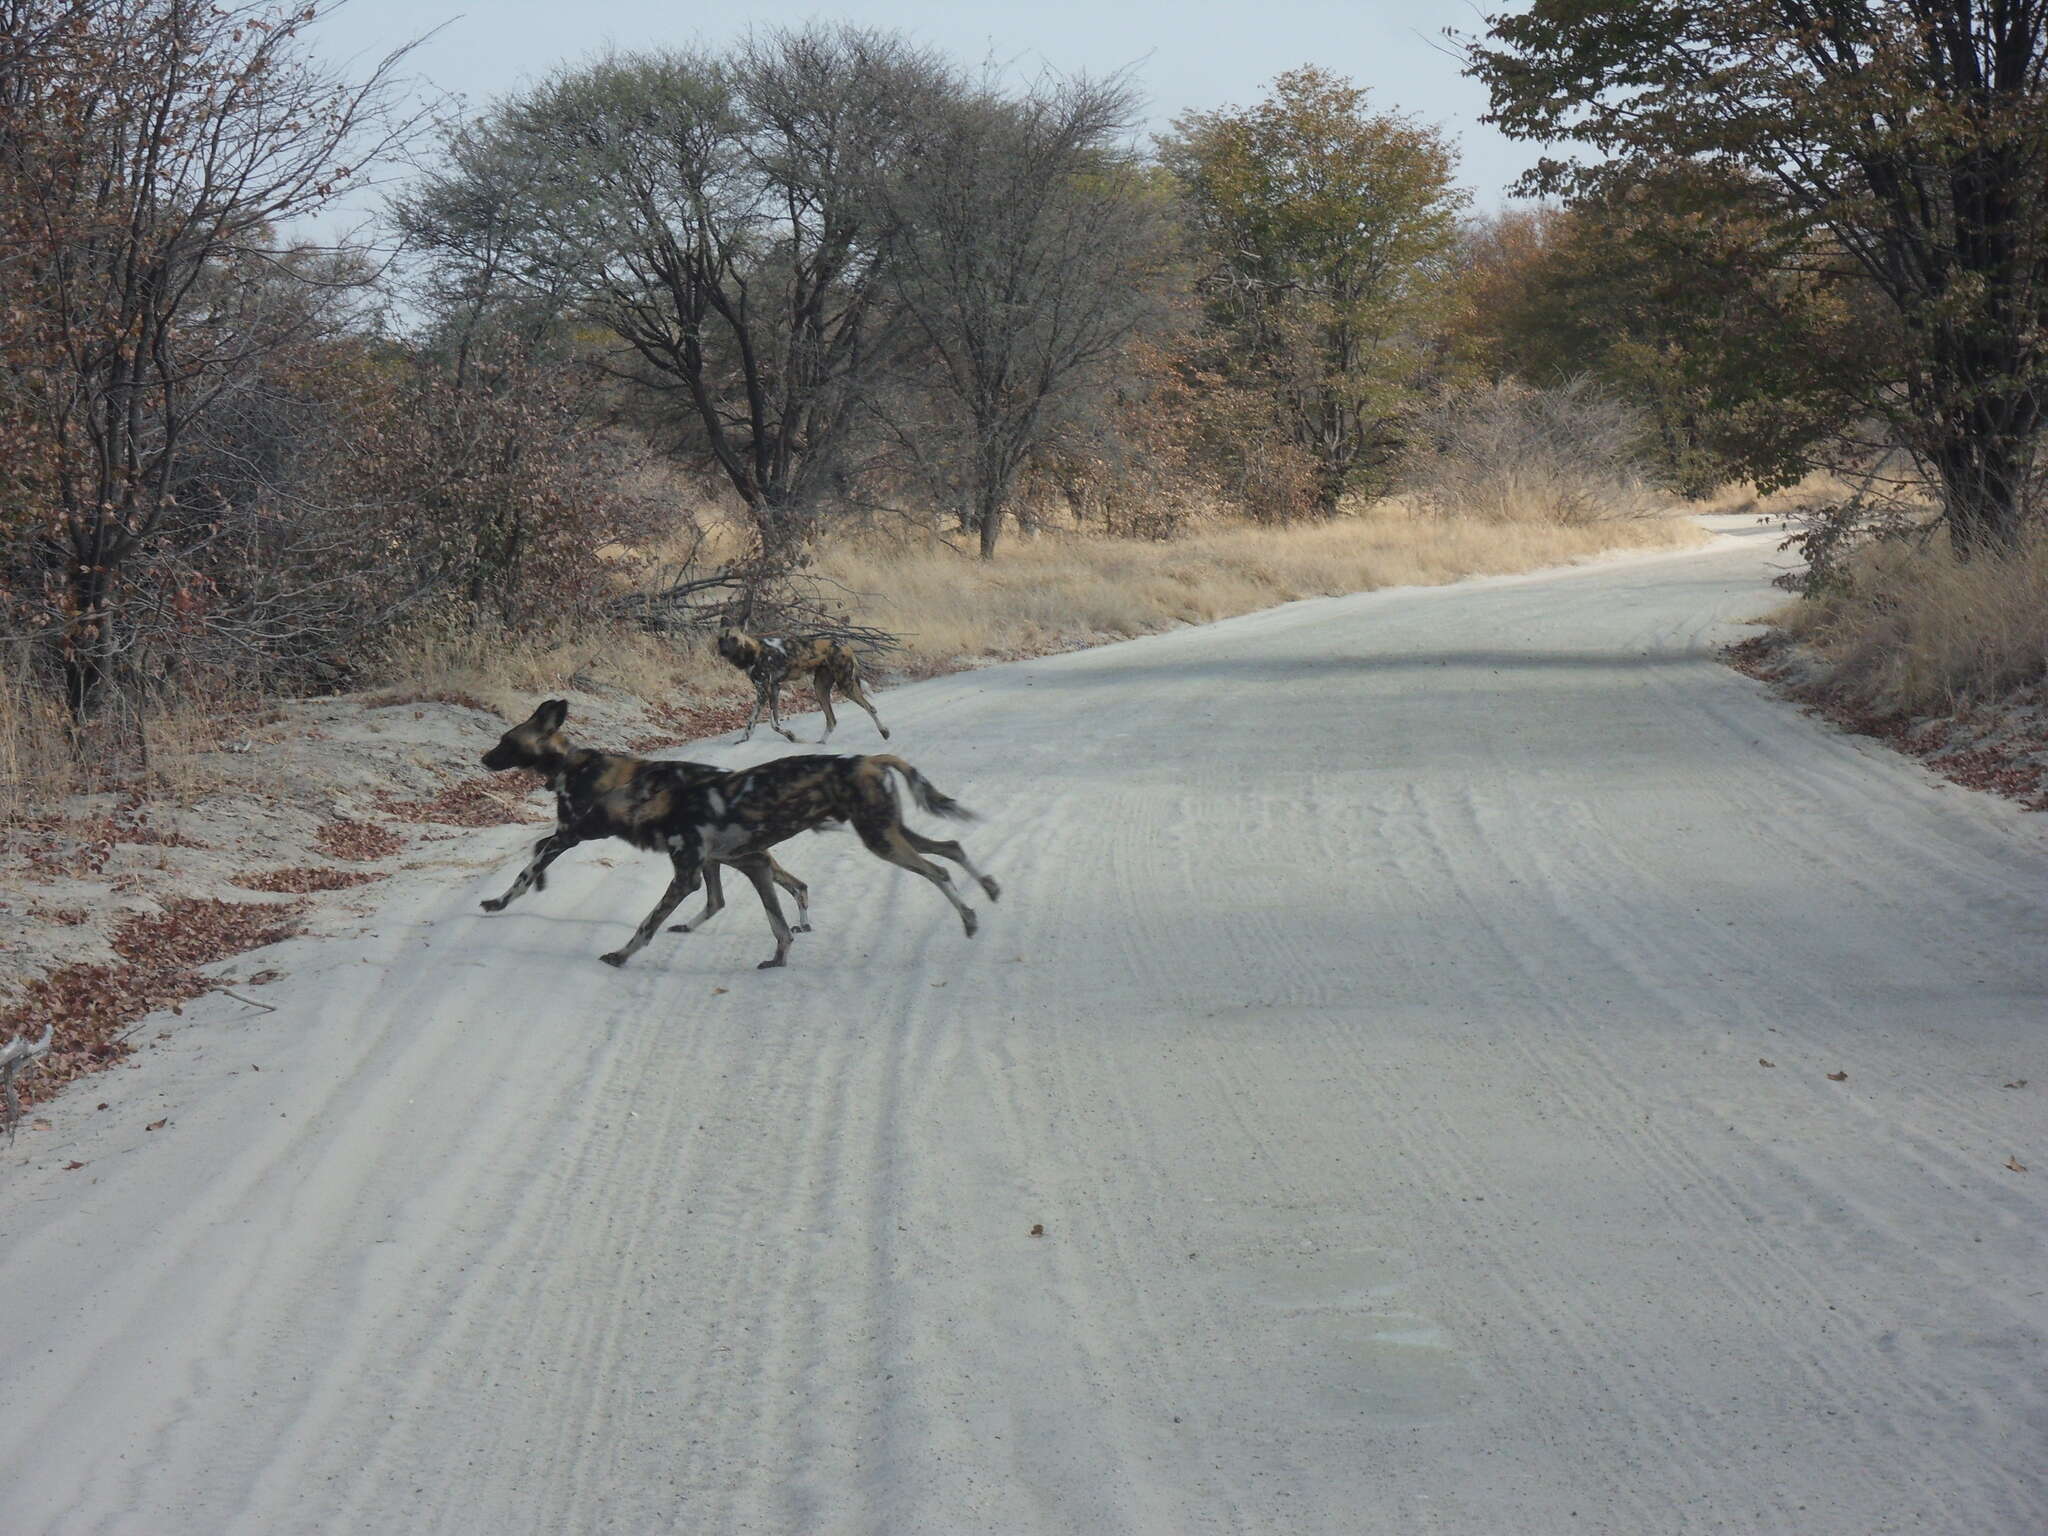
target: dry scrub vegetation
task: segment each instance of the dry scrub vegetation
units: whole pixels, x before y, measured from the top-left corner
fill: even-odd
[[[1829,690],[1847,704],[1879,716],[1924,716],[1989,704],[2026,689],[2041,690],[2048,667],[2048,538],[2037,536],[2006,560],[1960,560],[1947,539],[1884,541],[1853,556],[1843,581],[1773,615],[1791,637],[1811,647],[1824,666]]]
[[[2004,795],[2034,809],[2048,809],[2048,539],[2035,534],[2004,559],[1960,558],[1948,538],[1902,535],[1872,539],[1832,560],[1827,579],[1767,618],[1773,629],[1733,649],[1736,665],[1780,686],[1847,728],[1878,737],[1918,757],[1954,782]]]
[[[1678,549],[1702,539],[1697,524],[1683,517],[1639,515],[1651,499],[1639,491],[1621,516],[1555,518],[1549,498],[1497,495],[1491,517],[1441,515],[1404,496],[1373,502],[1326,521],[1277,526],[1214,515],[1186,523],[1171,541],[1115,537],[1074,523],[1044,521],[991,562],[932,532],[841,531],[822,537],[805,570],[817,589],[851,618],[897,637],[900,647],[869,667],[886,681],[891,673],[918,677],[1213,621],[1300,599],[1536,569],[1618,549]],[[630,628],[567,625],[537,634],[412,630],[395,641],[379,664],[376,698],[454,700],[479,704],[508,719],[522,717],[538,694],[570,688],[627,694],[668,711],[657,722],[683,738],[738,726],[748,687],[698,636],[680,644]],[[710,548],[738,537],[711,517]]]

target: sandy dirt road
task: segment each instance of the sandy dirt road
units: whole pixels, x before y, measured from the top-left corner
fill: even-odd
[[[1935,782],[1916,765],[1803,718],[1711,655],[1765,605],[1766,537],[1729,537],[1712,550],[1527,578],[1306,603],[1220,625],[895,690],[882,704],[901,752],[986,817],[965,839],[1007,888],[971,944],[936,893],[831,835],[787,845],[818,901],[787,972],[756,974],[770,940],[747,892],[704,934],[662,937],[622,974],[597,963],[659,892],[662,866],[624,850],[565,858],[547,892],[484,918],[525,834],[477,833],[470,867],[411,877],[357,942],[284,946],[273,1015],[202,1000],[142,1069],[83,1084],[58,1106],[57,1155],[11,1156],[0,1192],[0,1527],[9,1532],[1373,1533],[2038,1532],[2048,1528],[2048,821]],[[761,741],[692,754],[738,763],[776,754]]]

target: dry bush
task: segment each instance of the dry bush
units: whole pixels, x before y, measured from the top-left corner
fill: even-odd
[[[1570,526],[1652,515],[1663,504],[1644,476],[1638,453],[1645,429],[1639,414],[1583,379],[1544,390],[1506,382],[1454,396],[1423,417],[1418,437],[1426,445],[1413,456],[1403,485],[1421,508],[1444,516],[1476,518],[1499,523],[1545,523]]]
[[[1886,539],[1859,548],[1842,560],[1837,579],[1773,617],[1776,623],[1817,652],[1825,674],[1814,681],[1829,695],[1858,709],[1882,717],[1942,714],[2048,684],[2048,532],[2037,531],[2012,558],[1958,561],[1947,539]]]

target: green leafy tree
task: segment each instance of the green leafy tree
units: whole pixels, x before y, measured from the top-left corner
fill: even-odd
[[[1232,380],[1258,377],[1294,441],[1316,464],[1318,506],[1331,513],[1346,490],[1393,460],[1433,355],[1428,342],[1453,303],[1450,279],[1464,194],[1452,185],[1455,152],[1440,132],[1411,119],[1370,110],[1365,90],[1308,66],[1278,77],[1268,98],[1251,108],[1187,115],[1160,144],[1161,157],[1179,180],[1205,272],[1204,289],[1221,371]]]
[[[2037,466],[2048,409],[2048,0],[1733,0],[1693,7],[1648,0],[1537,0],[1523,13],[1492,18],[1490,36],[1470,49],[1470,69],[1492,92],[1492,120],[1515,137],[1580,143],[1601,157],[1591,164],[1545,163],[1530,178],[1533,189],[1602,191],[1678,164],[1739,172],[1749,187],[1748,215],[1789,247],[1802,242],[1846,256],[1888,307],[1896,345],[1886,378],[1865,397],[1926,469],[1959,552],[2014,548],[2038,498]]]
[[[1788,243],[1774,225],[1747,213],[1748,187],[1742,179],[1687,170],[1611,184],[1566,208],[1502,216],[1500,230],[1475,231],[1467,333],[1491,370],[1546,384],[1585,373],[1640,406],[1654,434],[1647,451],[1668,487],[1690,497],[1704,496],[1731,479],[1748,479],[1767,489],[1793,482],[1808,468],[1814,443],[1856,408],[1873,363],[1854,300],[1868,292],[1838,255],[1802,239]]]

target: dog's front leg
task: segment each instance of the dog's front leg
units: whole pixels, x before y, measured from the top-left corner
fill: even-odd
[[[714,863],[704,865],[703,876],[707,899],[705,908],[696,918],[671,927],[670,932],[689,933],[702,927],[724,907],[724,900],[719,866]]]
[[[756,697],[747,723],[738,741],[744,742],[749,740],[757,724],[767,699],[766,689],[757,677],[756,682]]]
[[[794,745],[798,739],[779,720],[779,695],[782,679],[778,679],[769,685],[768,695],[770,716],[772,728]]]
[[[533,857],[503,896],[484,900],[480,905],[485,912],[498,912],[529,889],[543,887],[546,868],[563,853],[581,841],[566,826],[541,839],[535,846]]]

